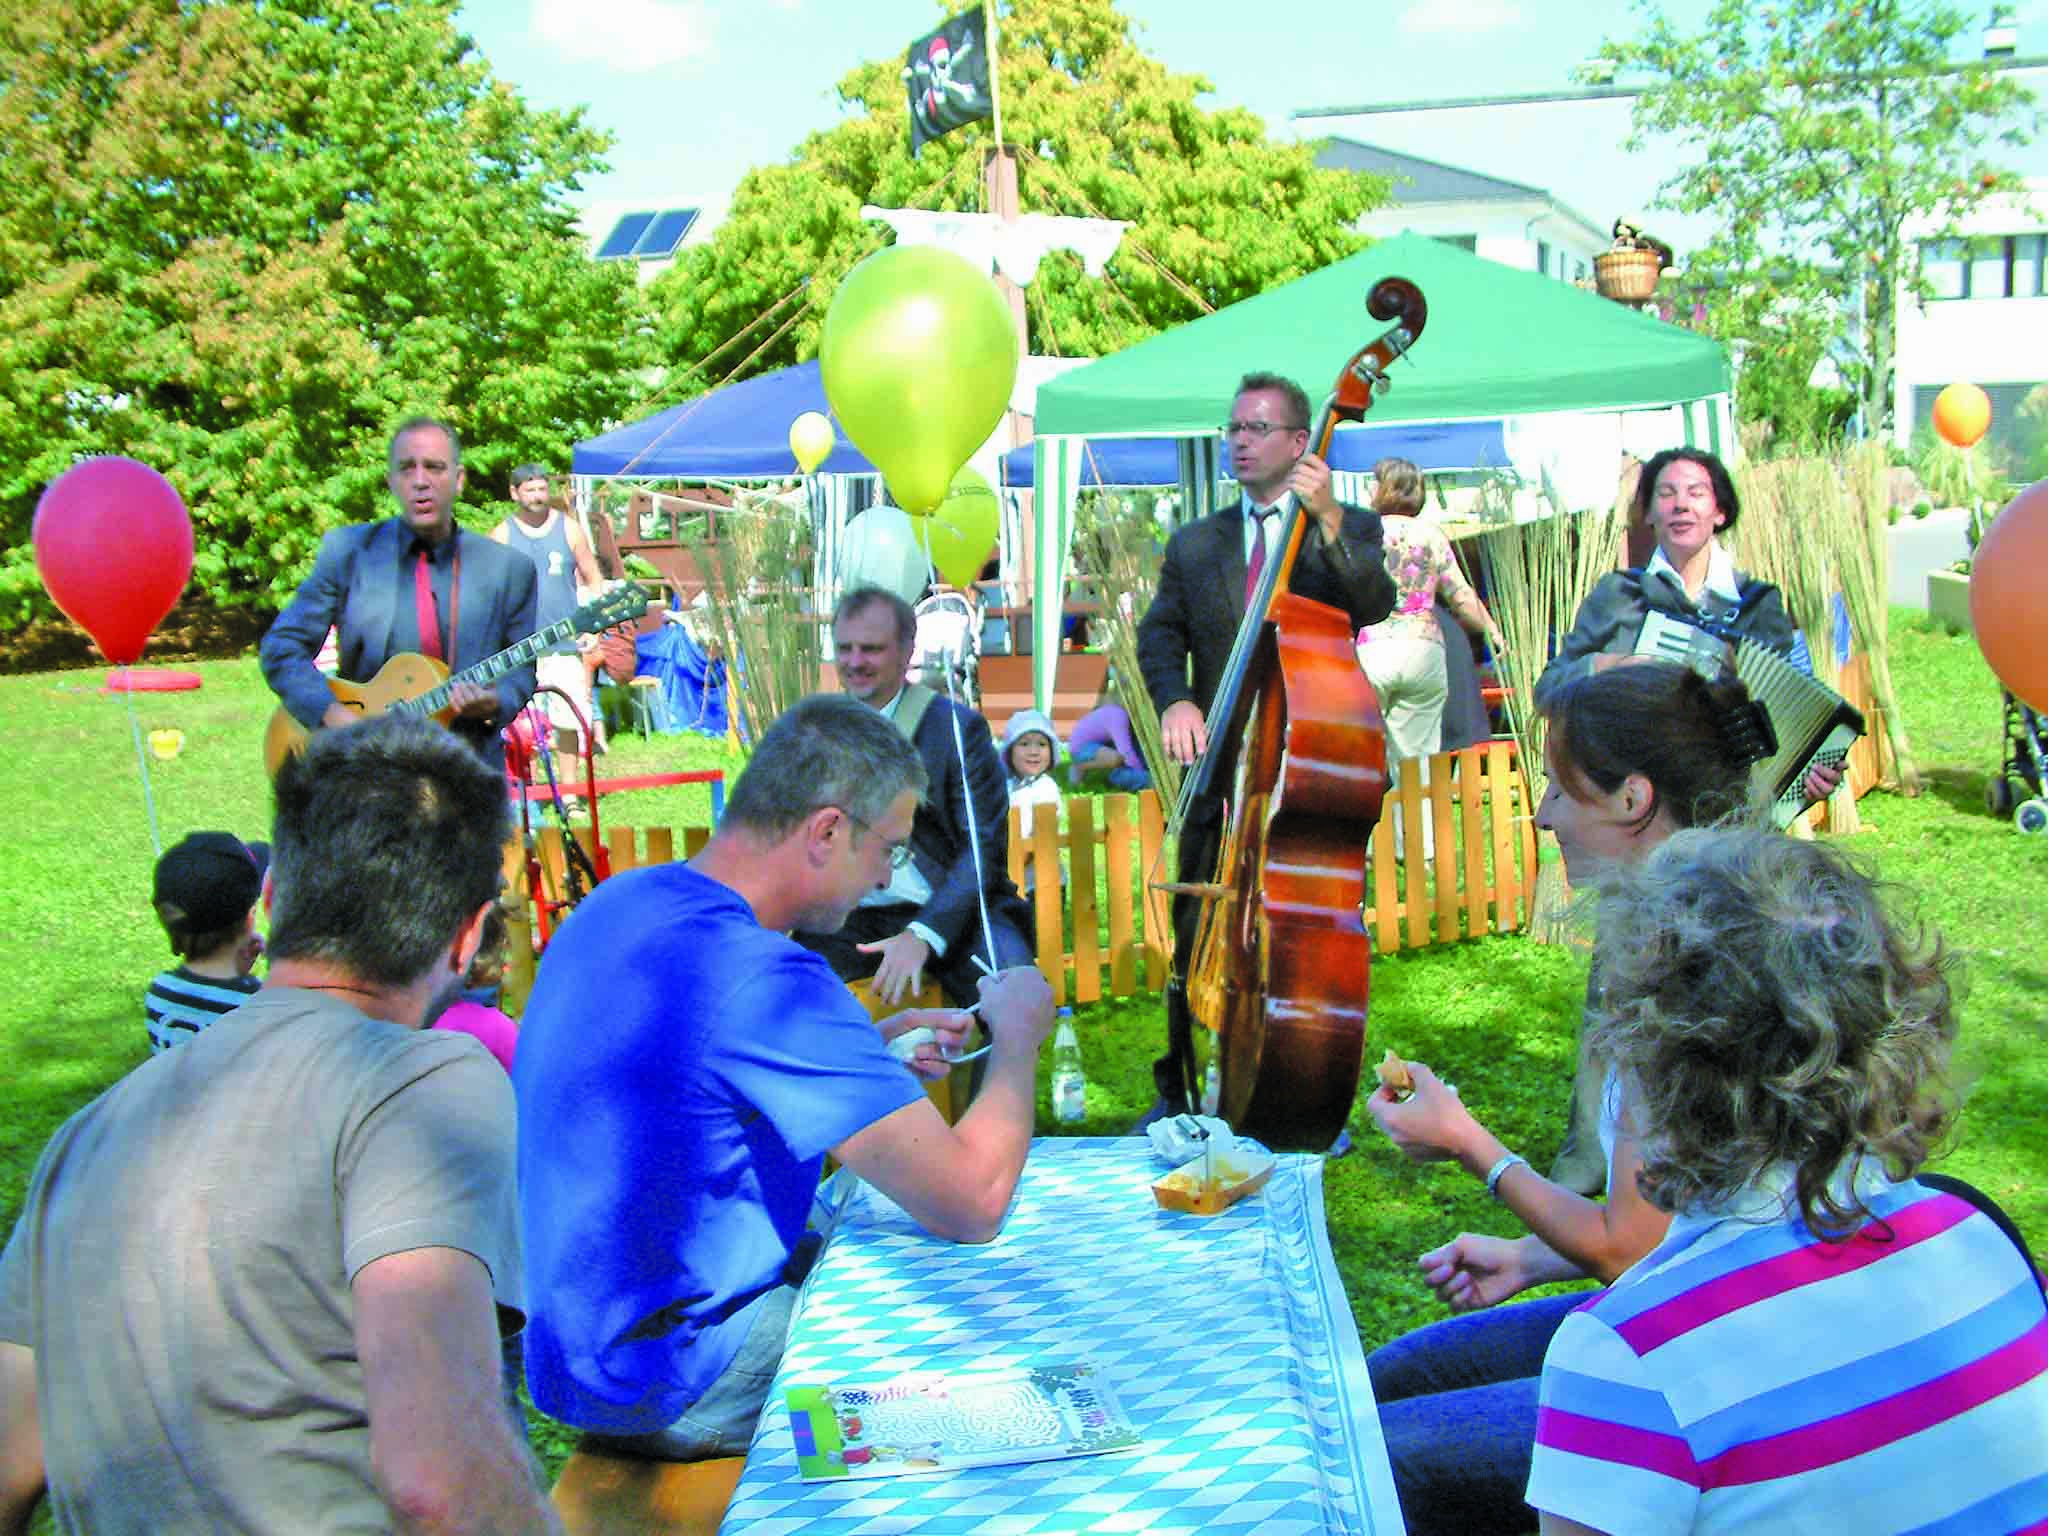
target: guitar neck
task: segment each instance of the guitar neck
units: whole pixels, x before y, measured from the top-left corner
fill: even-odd
[[[448,708],[454,687],[465,682],[487,687],[506,673],[530,662],[563,640],[571,638],[579,631],[574,616],[556,622],[521,641],[448,678],[438,686],[417,697],[401,701],[392,706],[393,711],[433,716]]]

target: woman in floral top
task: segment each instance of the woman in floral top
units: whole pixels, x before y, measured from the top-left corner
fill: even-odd
[[[1396,586],[1396,607],[1387,619],[1358,631],[1358,653],[1386,721],[1390,764],[1439,751],[1447,689],[1443,638],[1433,610],[1438,596],[1467,630],[1484,636],[1497,655],[1502,644],[1498,627],[1460,570],[1450,544],[1441,529],[1418,518],[1424,489],[1418,466],[1404,459],[1385,459],[1375,466],[1374,508],[1384,521],[1385,565]]]

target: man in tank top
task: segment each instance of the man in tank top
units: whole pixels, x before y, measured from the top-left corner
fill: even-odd
[[[538,580],[537,628],[569,617],[578,608],[579,590],[589,597],[602,582],[593,548],[576,520],[549,504],[549,471],[538,464],[524,464],[511,471],[509,490],[515,513],[494,529],[490,537],[525,554],[535,566]],[[597,646],[594,636],[564,642],[536,659],[538,685],[563,689],[582,712],[599,751],[603,748],[603,726],[593,706],[589,669],[578,646]],[[551,725],[582,732],[574,713],[558,695],[544,695]]]

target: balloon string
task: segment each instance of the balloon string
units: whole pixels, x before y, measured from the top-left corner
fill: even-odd
[[[118,690],[125,698],[145,799],[151,839],[155,855],[160,859],[163,851],[148,764],[133,700],[133,689],[125,676]]]
[[[950,711],[956,756],[960,769],[969,845],[975,876],[975,883],[982,938],[986,954],[986,970],[992,974],[1000,969],[987,902],[987,889],[973,791],[960,721],[963,704],[957,696],[953,667],[943,667],[947,698],[956,707]],[[921,532],[928,564],[933,574],[937,571],[930,540],[930,518],[928,514],[921,519]]]

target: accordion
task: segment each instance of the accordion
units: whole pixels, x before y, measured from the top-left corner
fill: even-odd
[[[1860,712],[1826,686],[1792,666],[1784,657],[1746,637],[1722,635],[1652,609],[1646,616],[1634,653],[1689,665],[1711,677],[1719,675],[1732,659],[1734,673],[1768,717],[1779,743],[1776,753],[1757,764],[1755,771],[1770,796],[1772,818],[1780,828],[1789,825],[1808,805],[1803,781],[1815,765],[1842,766],[1851,747],[1867,728]]]

